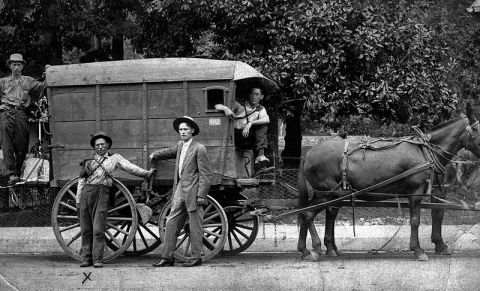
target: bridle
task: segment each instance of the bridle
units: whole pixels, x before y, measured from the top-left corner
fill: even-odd
[[[468,137],[470,137],[471,138],[476,149],[479,154],[480,152],[480,146],[478,141],[477,143],[477,139],[476,136],[473,135],[473,128],[477,127],[476,128],[477,132],[480,132],[480,122],[476,119],[475,118],[475,122],[472,124],[469,123],[469,119],[466,117],[464,120],[466,119],[467,127],[466,125],[467,139],[465,143],[465,147],[467,147],[468,143]]]

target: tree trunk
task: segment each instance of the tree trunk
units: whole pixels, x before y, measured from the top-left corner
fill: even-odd
[[[303,106],[303,102],[299,102],[295,107],[292,115],[287,117],[285,121],[286,126],[285,129],[285,147],[281,154],[283,162],[283,168],[290,169],[297,169],[299,168],[302,149],[302,138],[301,115]]]
[[[45,1],[40,1],[41,5],[42,17],[42,38],[45,45],[45,52],[46,58],[45,63],[53,65],[62,64],[62,44],[61,40],[58,35],[57,15],[57,0],[43,0]]]
[[[113,60],[123,60],[124,58],[124,49],[123,34],[116,34],[112,39],[112,45],[111,56]]]

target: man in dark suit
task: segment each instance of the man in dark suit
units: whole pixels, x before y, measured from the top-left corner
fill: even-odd
[[[199,127],[191,117],[185,116],[174,120],[173,127],[180,135],[181,140],[175,146],[163,149],[153,152],[150,156],[151,161],[176,158],[174,181],[174,191],[171,211],[167,219],[165,238],[161,261],[152,265],[156,267],[174,266],[174,258],[173,256],[177,239],[177,230],[184,226],[179,224],[184,222],[187,214],[190,222],[190,236],[191,250],[192,254],[191,259],[183,264],[184,267],[200,266],[202,262],[201,256],[203,229],[203,206],[207,204],[206,195],[208,194],[211,183],[211,172],[206,150],[205,146],[192,139],[199,133]]]

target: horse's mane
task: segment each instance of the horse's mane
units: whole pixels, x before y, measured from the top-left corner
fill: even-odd
[[[431,128],[431,131],[433,131],[438,129],[443,128],[456,122],[461,119],[463,118],[461,116],[460,118],[449,120],[439,124]]]

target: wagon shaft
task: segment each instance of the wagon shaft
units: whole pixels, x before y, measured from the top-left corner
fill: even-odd
[[[350,193],[329,201],[288,212],[269,218],[273,221],[276,221],[283,217],[301,213],[307,212],[318,209],[327,207],[338,203],[348,198],[352,198],[356,196],[376,189],[395,182],[404,178],[432,168],[432,163],[429,162],[424,164],[417,166],[391,178],[366,188]]]

